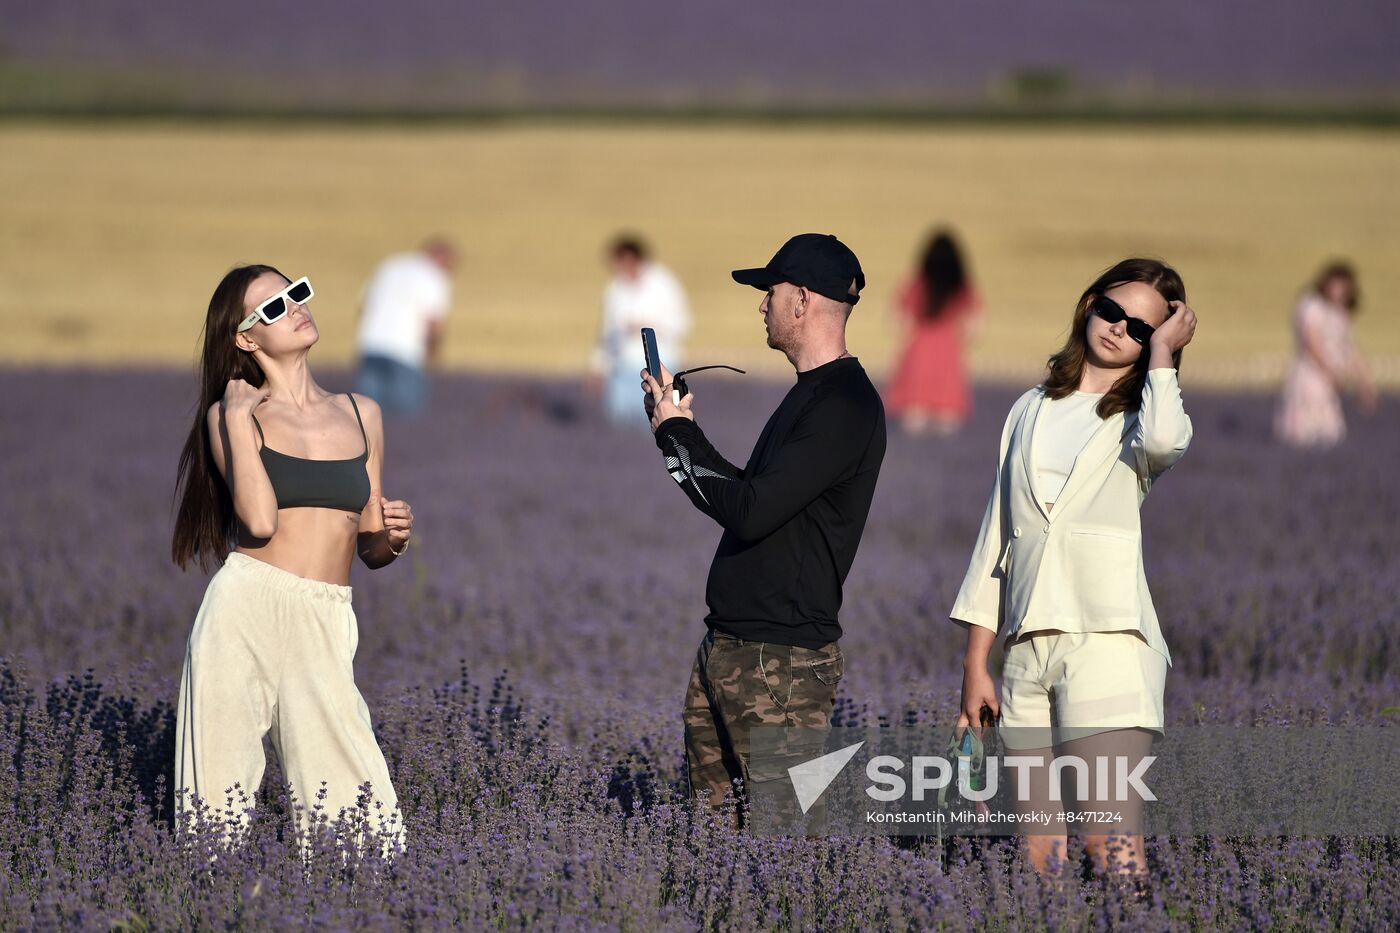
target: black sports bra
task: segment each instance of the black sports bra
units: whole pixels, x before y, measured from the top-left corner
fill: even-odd
[[[369,500],[371,489],[367,468],[368,444],[358,407],[350,394],[350,399],[365,442],[365,452],[354,458],[338,460],[319,460],[289,456],[267,447],[260,423],[252,416],[263,444],[260,453],[263,465],[275,492],[278,509],[305,507],[329,508],[358,513],[363,511]]]

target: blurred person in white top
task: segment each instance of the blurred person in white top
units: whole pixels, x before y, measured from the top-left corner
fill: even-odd
[[[382,262],[364,288],[357,341],[359,359],[357,391],[376,400],[386,413],[413,414],[422,410],[428,402],[428,384],[425,368],[437,360],[444,330],[444,320],[451,306],[451,274],[457,263],[456,247],[442,236],[429,239],[419,250],[392,255]]]
[[[605,412],[612,423],[650,430],[648,417],[636,391],[636,372],[643,363],[640,330],[645,326],[655,329],[660,359],[673,373],[682,366],[682,342],[689,332],[691,321],[687,298],[679,281],[667,268],[650,258],[649,249],[640,237],[626,233],[613,239],[605,255],[613,276],[604,292],[599,336],[591,357],[587,385],[590,396],[603,395]]]

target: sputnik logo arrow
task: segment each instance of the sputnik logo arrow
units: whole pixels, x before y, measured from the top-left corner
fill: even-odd
[[[862,741],[787,769],[803,814],[805,814],[816,802],[863,745]]]

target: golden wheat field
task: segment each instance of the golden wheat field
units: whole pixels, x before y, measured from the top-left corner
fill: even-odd
[[[778,372],[784,361],[763,346],[757,292],[731,283],[730,268],[762,264],[786,236],[803,231],[836,232],[860,254],[870,283],[852,322],[851,346],[876,371],[889,364],[898,335],[889,300],[932,224],[949,223],[961,234],[990,313],[972,349],[973,367],[984,376],[1033,374],[1062,337],[1074,299],[1097,271],[1129,253],[1156,254],[1179,267],[1202,323],[1183,370],[1186,381],[1267,384],[1278,378],[1289,350],[1288,314],[1297,291],[1326,258],[1346,256],[1360,269],[1364,305],[1356,330],[1384,383],[1400,384],[1400,133],[1359,130],[979,127],[791,127],[594,123],[463,126],[219,124],[6,124],[0,127],[0,359],[7,362],[190,365],[211,288],[235,262],[267,262],[314,280],[324,366],[349,362],[358,292],[378,259],[439,231],[456,239],[464,251],[446,352],[446,364],[490,369],[580,372],[596,329],[604,241],[622,227],[644,233],[689,289],[696,320],[690,362],[726,361]]]

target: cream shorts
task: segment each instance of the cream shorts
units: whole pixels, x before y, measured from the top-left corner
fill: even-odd
[[[1040,748],[1111,730],[1138,727],[1164,735],[1164,688],[1168,663],[1166,657],[1149,646],[1141,636],[1132,631],[1069,633],[1051,630],[1027,633],[1007,643],[1001,697],[1001,727],[1003,744],[1013,748]]]

